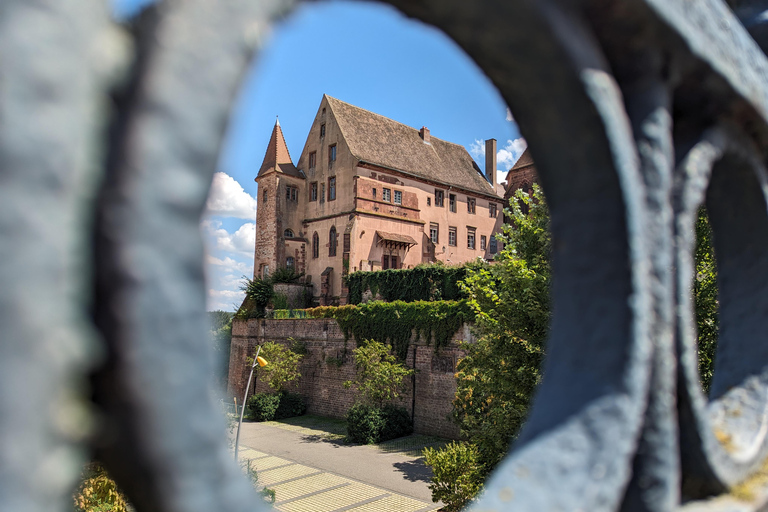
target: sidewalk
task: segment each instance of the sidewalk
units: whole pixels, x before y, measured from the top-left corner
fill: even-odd
[[[441,505],[431,502],[431,493],[427,487],[432,472],[424,464],[420,454],[423,446],[440,446],[444,441],[428,436],[414,435],[373,446],[345,445],[343,441],[345,431],[343,422],[310,416],[305,416],[277,422],[244,423],[241,434],[239,459],[250,460],[257,471],[259,484],[276,490],[275,508],[281,512],[429,512],[438,510]]]

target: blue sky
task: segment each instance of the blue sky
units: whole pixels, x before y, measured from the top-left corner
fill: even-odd
[[[230,124],[224,149],[213,184],[208,211],[201,225],[207,248],[208,309],[234,310],[243,298],[238,286],[243,275],[252,275],[257,188],[254,179],[260,165],[277,115],[294,162],[298,160],[311,124],[324,93],[416,128],[427,126],[433,136],[464,145],[480,166],[484,167],[482,140],[489,138],[498,139],[498,169],[507,172],[526,145],[498,92],[472,61],[448,38],[438,30],[406,18],[394,9],[375,3],[339,1],[304,3],[273,29],[261,54],[257,57],[241,90]],[[125,17],[150,0],[113,0],[116,17]]]

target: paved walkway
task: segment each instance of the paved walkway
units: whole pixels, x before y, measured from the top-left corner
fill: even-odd
[[[308,416],[278,422],[244,423],[241,435],[239,456],[241,460],[250,460],[258,475],[259,484],[275,490],[276,496],[275,508],[282,512],[429,512],[438,510],[441,505],[431,502],[431,493],[427,487],[432,472],[424,464],[420,455],[422,447],[442,444],[441,440],[428,436],[414,435],[373,446],[344,445],[344,422]]]

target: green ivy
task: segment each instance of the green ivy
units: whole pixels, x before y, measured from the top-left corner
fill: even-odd
[[[362,302],[363,295],[367,289],[375,296],[379,293],[383,300],[388,302],[399,301],[411,302],[415,301],[458,300],[466,298],[466,294],[459,289],[458,282],[464,279],[466,272],[466,266],[447,266],[440,264],[428,264],[417,266],[411,269],[403,270],[364,271],[354,272],[344,278],[349,291],[349,303],[358,304]]]
[[[453,301],[383,302],[375,301],[364,304],[335,307],[326,306],[306,310],[308,316],[318,318],[332,318],[337,321],[343,332],[346,339],[353,338],[361,343],[369,339],[392,345],[394,352],[400,360],[405,360],[409,346],[414,334],[422,337],[429,343],[432,339],[437,349],[447,346],[453,336],[463,325],[474,321],[474,313],[466,301]]]

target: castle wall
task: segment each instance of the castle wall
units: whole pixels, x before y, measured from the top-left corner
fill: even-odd
[[[354,378],[354,362],[352,351],[356,347],[354,339],[345,343],[343,334],[335,319],[251,319],[247,320],[235,320],[233,324],[228,394],[241,401],[250,370],[245,358],[254,354],[258,345],[272,340],[290,346],[291,339],[305,342],[308,352],[301,361],[301,377],[292,389],[302,394],[307,399],[308,413],[337,418],[343,418],[355,399],[353,390],[344,388],[343,382]],[[411,344],[405,366],[417,369],[415,380],[415,408],[414,427],[416,432],[450,438],[458,438],[459,429],[450,419],[453,399],[456,391],[455,368],[458,360],[465,353],[457,347],[457,340],[475,340],[466,326],[455,335],[449,346],[436,351],[423,340]],[[414,388],[412,379],[408,377],[405,392],[400,402],[410,413],[414,411]],[[256,379],[256,392],[270,391],[266,385]]]

